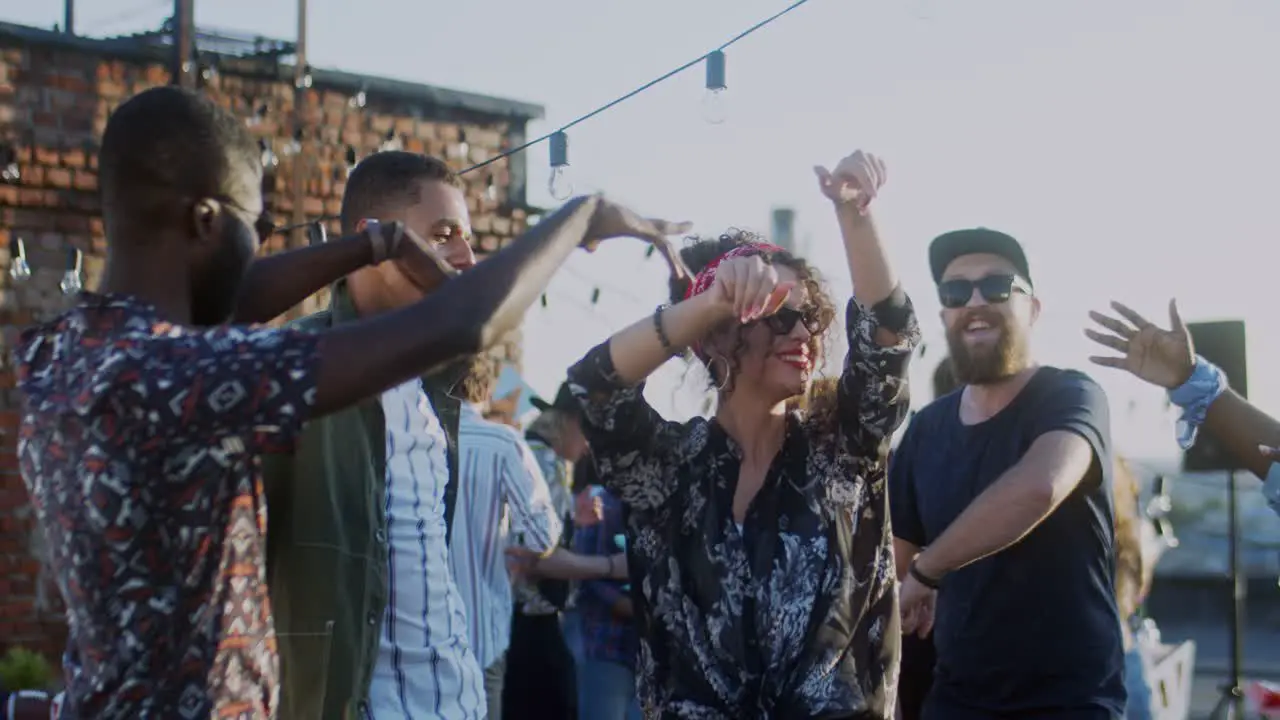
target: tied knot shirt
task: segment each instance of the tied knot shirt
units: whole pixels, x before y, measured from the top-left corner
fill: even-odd
[[[889,438],[904,419],[909,406],[905,371],[920,334],[910,302],[901,289],[869,310],[851,301],[845,313],[849,350],[838,385],[834,418],[787,417],[786,438],[739,530],[731,512],[742,452],[716,421],[698,418],[683,424],[664,420],[643,398],[643,384],[629,387],[618,378],[607,343],[593,349],[569,371],[569,385],[584,409],[584,427],[601,479],[626,505],[629,564],[641,639],[637,665],[640,698],[648,717],[695,720],[893,718],[900,631],[884,462]],[[894,345],[880,346],[874,338],[882,326],[898,336]]]

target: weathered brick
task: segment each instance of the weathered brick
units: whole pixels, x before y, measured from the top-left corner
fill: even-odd
[[[46,170],[45,177],[46,182],[50,185],[57,188],[69,188],[72,184],[72,171],[61,167],[53,167]]]
[[[72,301],[59,290],[68,246],[83,249],[86,286],[95,288],[102,271],[106,247],[97,182],[97,145],[111,111],[134,93],[170,82],[167,65],[54,51],[46,47],[0,47],[0,130],[13,133],[22,180],[15,185],[0,184],[0,648],[15,641],[56,658],[66,641],[60,599],[36,559],[31,539],[34,527],[25,487],[17,472],[13,445],[17,422],[11,353],[21,327],[56,315]],[[282,153],[295,121],[293,84],[231,74],[224,68],[217,81],[205,89],[216,101],[248,122],[265,102],[269,112],[249,128],[254,136],[270,140],[281,161],[265,184],[269,209],[286,222],[295,207],[293,161],[305,162],[301,206],[308,217],[338,214],[345,185],[345,151],[350,144],[361,159],[378,150],[390,130],[407,151],[446,156],[455,168],[477,157],[492,157],[504,143],[508,119],[474,120],[463,129],[428,105],[404,108],[404,115],[392,115],[373,93],[365,110],[348,107],[348,94],[312,89],[304,94],[299,108],[307,146],[300,158],[286,158]],[[467,203],[472,211],[476,248],[483,257],[505,244],[524,225],[523,210],[501,209],[486,193],[487,177],[468,180]],[[14,284],[8,276],[8,240],[12,234],[23,238],[34,275],[24,284]],[[490,168],[502,199],[509,183],[505,161]],[[518,360],[520,337],[516,332],[494,355]],[[265,244],[265,252],[283,251],[298,239],[276,235]],[[328,292],[320,292],[300,307],[314,310],[327,302]],[[471,157],[460,157],[460,141],[465,134]],[[329,222],[331,238],[339,235],[338,223]]]

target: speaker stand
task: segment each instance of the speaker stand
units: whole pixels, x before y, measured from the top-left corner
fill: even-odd
[[[1233,595],[1230,615],[1229,658],[1229,682],[1222,686],[1219,700],[1210,717],[1214,720],[1228,717],[1232,720],[1244,720],[1244,698],[1241,674],[1242,667],[1243,625],[1247,587],[1241,572],[1236,474],[1234,470],[1227,470],[1228,486],[1229,568]]]

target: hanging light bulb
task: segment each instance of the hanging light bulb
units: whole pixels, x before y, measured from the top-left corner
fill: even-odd
[[[260,138],[259,143],[261,163],[264,169],[271,169],[278,165],[278,159],[273,151],[269,142],[264,138]]]
[[[706,91],[702,105],[703,118],[710,124],[720,124],[726,121],[727,115],[727,104],[725,96],[726,84],[726,71],[725,56],[723,51],[717,50],[708,54],[705,61],[706,69]]]
[[[465,130],[459,129],[459,141],[454,150],[455,159],[463,160],[465,161],[469,156],[470,149]]]
[[[296,83],[295,87],[298,89],[307,89],[312,87],[313,81],[311,73],[311,67],[307,64],[303,69],[303,73]]]
[[[568,141],[567,136],[563,131],[558,131],[551,136],[549,145],[550,155],[551,174],[548,183],[548,191],[553,198],[560,201],[566,200],[574,193],[574,186],[568,175],[567,169],[569,165],[568,158]]]
[[[210,59],[209,62],[202,67],[200,75],[203,82],[207,84],[216,80],[219,76],[216,59]]]
[[[379,146],[379,151],[383,152],[399,150],[401,148],[401,144],[395,134],[394,128],[387,130],[383,143]]]
[[[290,141],[284,148],[284,153],[290,156],[298,154],[302,149],[302,143],[304,136],[302,129],[298,128],[294,132]]]
[[[0,180],[7,183],[18,183],[21,179],[21,172],[17,160],[17,154],[12,145],[5,143],[0,146]]]
[[[254,111],[252,115],[247,119],[247,124],[252,127],[260,126],[269,111],[268,106],[264,103],[258,106]]]
[[[28,279],[31,275],[31,270],[26,258],[24,241],[21,238],[15,237],[10,241],[10,264],[9,273],[12,280],[18,284]]]
[[[357,93],[348,100],[348,106],[353,109],[360,109],[365,107],[367,103],[367,92],[365,86],[362,86]]]
[[[68,295],[78,292],[82,289],[81,270],[82,272],[82,254],[79,249],[75,248],[68,249],[67,265],[66,270],[60,284],[60,288],[63,293]]]
[[[488,201],[493,202],[498,202],[499,198],[499,191],[494,177],[491,173],[487,179],[485,191],[485,196]]]
[[[355,168],[358,162],[356,151],[354,147],[347,144],[344,157],[346,174],[349,175]]]
[[[307,225],[306,232],[309,247],[327,243],[327,229],[322,221],[316,221]]]

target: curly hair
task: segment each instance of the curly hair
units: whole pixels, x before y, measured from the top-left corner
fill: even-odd
[[[1140,526],[1144,521],[1139,508],[1140,486],[1138,478],[1124,458],[1117,457],[1114,462],[1113,479],[1114,525],[1116,561],[1116,574],[1115,587],[1118,608],[1123,619],[1127,620],[1137,611],[1150,584],[1152,568],[1148,568],[1143,556]]]
[[[820,365],[825,345],[823,341],[825,333],[836,317],[836,310],[817,269],[801,258],[785,251],[760,254],[766,263],[789,268],[795,272],[807,291],[810,303],[814,306],[820,331],[814,334],[808,343],[815,365]],[[698,273],[722,255],[742,245],[764,243],[764,237],[750,231],[732,228],[713,239],[693,237],[686,240],[686,246],[680,250],[680,257],[692,272]],[[708,358],[699,358],[709,373],[713,387],[727,393],[732,392],[742,357],[747,349],[746,335],[747,325],[717,328],[713,333],[732,332],[734,337],[734,347],[729,356],[724,358],[728,365],[729,377],[720,379],[715,363]],[[669,285],[670,299],[673,304],[682,301],[693,279],[671,278]]]
[[[457,390],[462,399],[475,404],[482,404],[490,400],[496,388],[500,372],[498,359],[489,353],[481,353],[466,359],[465,373],[459,382]]]

